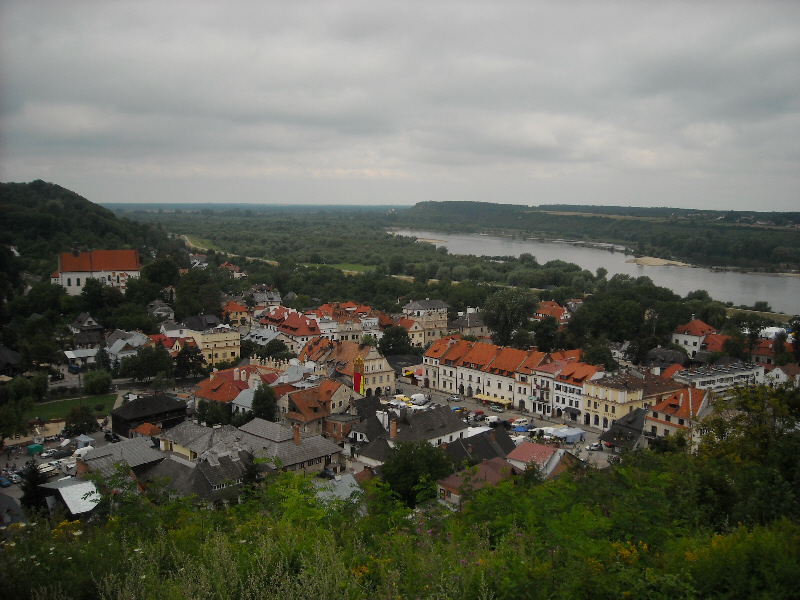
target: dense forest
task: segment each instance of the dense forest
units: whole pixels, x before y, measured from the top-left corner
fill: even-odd
[[[708,433],[696,454],[686,452],[685,440],[676,438],[658,448],[623,455],[621,463],[602,470],[580,465],[557,479],[542,482],[535,469],[492,487],[477,489],[468,483],[463,490],[465,502],[454,514],[433,500],[420,500],[413,511],[387,483],[370,479],[362,492],[344,499],[321,495],[311,478],[292,473],[276,473],[248,484],[241,503],[214,510],[187,499],[170,501],[157,481],[141,492],[123,475],[98,484],[102,496],[89,522],[68,521],[63,515],[36,515],[27,526],[13,525],[3,532],[0,550],[0,587],[9,598],[198,599],[211,598],[452,599],[649,598],[653,599],[738,598],[792,599],[799,595],[800,441],[796,428],[800,402],[798,390],[754,388],[738,392],[705,423]],[[418,486],[419,496],[430,498],[430,480]]]

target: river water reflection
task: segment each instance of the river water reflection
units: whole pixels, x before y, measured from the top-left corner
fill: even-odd
[[[767,301],[774,311],[795,314],[800,313],[800,277],[783,276],[755,273],[717,272],[704,268],[665,266],[642,266],[628,261],[632,256],[596,248],[590,248],[555,242],[524,241],[515,239],[480,235],[452,234],[437,232],[413,230],[397,230],[396,234],[434,240],[437,246],[445,246],[451,254],[486,256],[518,256],[526,252],[532,254],[541,265],[554,259],[576,264],[595,274],[600,266],[608,270],[608,277],[618,274],[626,274],[634,277],[647,276],[657,285],[668,288],[683,296],[692,291],[703,289],[714,299],[739,305],[751,306],[757,301]]]

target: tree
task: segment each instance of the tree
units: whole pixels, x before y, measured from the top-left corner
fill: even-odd
[[[365,346],[376,347],[378,344],[378,340],[374,335],[370,334],[363,334],[360,343]]]
[[[555,349],[556,338],[559,325],[557,320],[553,316],[548,316],[543,319],[535,322],[533,326],[534,338],[534,342],[539,351],[547,353]]]
[[[391,326],[384,331],[384,334],[378,344],[378,348],[381,354],[385,356],[408,354],[412,352],[413,350],[408,332],[404,327],[398,326]]]
[[[167,350],[162,345],[156,346],[144,346],[139,348],[135,356],[127,357],[123,359],[120,371],[125,376],[129,376],[139,381],[146,379],[150,379],[163,372],[168,378],[173,372],[173,367],[172,360]]]
[[[269,421],[275,421],[277,402],[274,391],[271,387],[261,384],[255,391],[252,402],[252,411],[254,417],[263,419]]]
[[[87,372],[83,377],[83,386],[86,393],[92,395],[106,394],[109,390],[112,382],[112,377],[110,372],[105,370],[93,370]]]
[[[382,477],[389,485],[392,491],[398,495],[408,506],[413,508],[419,502],[430,498],[430,489],[433,488],[435,497],[435,482],[453,472],[455,468],[450,458],[441,447],[436,447],[424,441],[409,443],[401,443],[394,448],[382,467]]]
[[[492,332],[492,340],[496,345],[506,346],[510,345],[513,338],[517,331],[524,328],[535,311],[538,304],[537,298],[530,290],[517,288],[506,288],[488,297],[482,311],[482,320]]]
[[[39,471],[37,462],[32,458],[26,462],[21,474],[22,480],[20,487],[23,493],[20,502],[23,507],[29,510],[35,510],[44,508],[44,500],[45,496],[44,492],[40,486],[47,482],[47,476]]]
[[[98,349],[95,355],[95,364],[96,368],[102,370],[111,371],[112,367],[110,356],[107,350],[105,345],[101,345]]]
[[[204,360],[201,350],[195,346],[184,345],[175,357],[175,376],[178,378],[195,377],[202,376],[205,372]]]
[[[83,434],[91,433],[98,430],[99,426],[95,417],[90,407],[86,406],[78,406],[70,409],[65,419],[64,432],[66,436],[71,437]]]

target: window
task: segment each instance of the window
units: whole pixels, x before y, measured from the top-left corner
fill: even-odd
[[[615,407],[613,404],[611,407],[611,413],[614,414],[615,414]]]
[[[67,285],[68,287],[71,286],[71,278],[67,278]]]
[[[77,286],[81,286],[81,282],[80,278],[76,278],[76,284]]]

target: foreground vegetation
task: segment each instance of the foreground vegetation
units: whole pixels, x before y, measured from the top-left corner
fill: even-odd
[[[187,500],[169,501],[154,483],[143,496],[122,477],[101,486],[104,496],[89,522],[68,521],[62,516],[33,516],[29,525],[9,527],[0,554],[0,587],[9,598],[282,598],[456,598],[460,599],[573,598],[796,598],[800,590],[797,570],[800,565],[800,468],[797,460],[800,436],[794,429],[800,409],[798,390],[740,389],[706,424],[725,437],[707,441],[696,455],[687,453],[679,438],[661,446],[661,452],[646,450],[623,456],[622,463],[602,470],[581,467],[554,481],[540,482],[534,471],[489,489],[464,492],[468,502],[455,514],[428,502],[412,513],[387,484],[372,480],[364,493],[342,501],[321,501],[311,480],[288,472],[272,475],[246,492],[243,503],[212,511]],[[728,411],[735,411],[741,419],[722,419]]]

